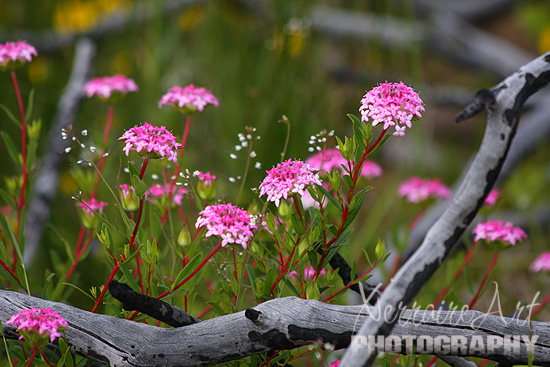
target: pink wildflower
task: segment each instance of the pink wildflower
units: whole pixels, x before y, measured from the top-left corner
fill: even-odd
[[[491,190],[486,198],[485,197],[484,204],[489,207],[493,206],[498,198],[499,194],[499,190],[498,189],[495,189]]]
[[[305,188],[312,184],[321,184],[318,173],[313,173],[312,169],[308,164],[301,161],[293,161],[290,159],[267,171],[267,176],[260,185],[260,196],[267,194],[267,201],[273,201],[278,207],[281,198],[287,199],[289,195],[296,193],[303,197]]]
[[[253,231],[257,229],[255,222],[246,210],[241,209],[231,204],[219,204],[209,206],[199,213],[199,217],[195,225],[197,229],[206,225],[207,229],[206,238],[215,235],[222,237],[222,246],[232,243],[239,244],[246,249],[249,242],[253,235]]]
[[[165,184],[155,184],[146,192],[146,196],[150,198],[155,197],[159,198],[164,196],[169,197],[170,194],[172,194],[172,199],[174,204],[178,206],[182,206],[182,200],[184,195],[188,193],[188,190],[180,186],[177,186],[170,183]],[[154,201],[152,198],[150,201]]]
[[[24,41],[18,41],[16,42],[7,42],[3,44],[0,44],[0,67],[6,67],[10,62],[21,63],[28,62],[32,62],[32,55],[37,56],[36,48]]]
[[[335,169],[338,169],[345,172],[342,166],[348,167],[348,163],[346,159],[342,157],[339,150],[335,148],[321,151],[307,158],[306,163],[310,165],[313,169],[317,169],[323,172],[329,172]],[[377,177],[382,175],[382,170],[379,165],[371,161],[365,161],[362,167],[361,176],[368,178]]]
[[[46,309],[39,309],[33,308],[31,309],[23,310],[10,318],[5,324],[11,324],[17,327],[17,331],[23,330],[23,333],[26,333],[34,331],[44,337],[49,337],[51,343],[57,338],[61,336],[58,330],[62,327],[67,327],[68,323],[56,311],[52,311],[50,308]],[[23,339],[23,334],[18,338]]]
[[[417,177],[412,177],[401,183],[398,189],[398,193],[400,197],[405,197],[410,203],[418,203],[431,197],[439,199],[440,198],[449,198],[452,194],[449,188],[443,184],[438,178],[430,179],[424,179]]]
[[[219,103],[216,97],[206,88],[198,88],[191,84],[184,88],[177,86],[172,87],[166,94],[162,96],[158,105],[160,109],[163,105],[167,105],[176,109],[180,109],[185,113],[193,113],[198,111],[202,111],[209,105],[219,106]]]
[[[473,232],[475,235],[474,241],[477,241],[481,239],[492,242],[495,241],[500,241],[511,245],[515,245],[517,241],[521,242],[522,240],[527,238],[527,234],[522,229],[517,227],[513,227],[513,224],[509,222],[495,221],[487,221],[489,222],[480,223],[474,228]]]
[[[340,360],[338,360],[336,361],[331,363],[329,367],[339,367],[340,363]]]
[[[214,198],[216,194],[216,185],[214,185],[216,180],[216,176],[208,172],[204,173],[199,171],[195,171],[194,176],[197,176],[199,180],[196,190],[199,197],[204,200],[210,200]]]
[[[530,266],[529,269],[531,272],[550,271],[550,252],[545,252],[540,255],[540,256],[536,258]]]
[[[315,273],[316,269],[312,266],[309,266],[305,268],[303,273],[304,279],[307,278],[311,280],[313,277]],[[289,273],[289,277],[293,278],[297,278],[298,277],[298,273],[296,271],[292,271]],[[320,275],[325,275],[325,269],[323,269],[320,271]]]
[[[214,175],[208,172],[205,173],[198,171],[197,175],[196,175],[199,179],[201,181],[208,187],[211,185],[214,180],[216,180],[217,177]]]
[[[101,214],[103,212],[103,208],[108,204],[106,203],[98,200],[94,198],[92,198],[88,201],[83,200],[78,204],[84,211],[84,212],[90,216],[94,216],[94,211],[97,212]]]
[[[121,203],[124,209],[128,211],[136,211],[139,207],[139,198],[136,196],[135,189],[127,184],[119,185],[121,192]],[[145,194],[145,198],[147,198],[147,191]]]
[[[111,97],[112,93],[117,92],[124,96],[129,92],[134,92],[138,90],[138,87],[134,81],[121,74],[117,74],[117,75],[105,77],[97,77],[87,82],[84,86],[84,92],[87,97],[90,98],[96,95],[101,98],[106,100]]]
[[[168,156],[169,161],[177,162],[177,149],[183,145],[176,142],[176,138],[172,133],[167,130],[165,126],[157,127],[146,122],[141,126],[136,126],[126,131],[118,140],[125,140],[125,146],[123,150],[128,157],[130,150],[135,150],[139,154],[148,158],[158,158]]]
[[[401,82],[402,83],[383,83],[366,93],[361,102],[361,106],[359,110],[362,116],[361,121],[367,122],[371,119],[373,128],[382,122],[384,131],[393,125],[395,129],[394,136],[405,136],[405,128],[412,128],[411,122],[414,116],[421,117],[421,112],[425,110],[423,106],[423,101],[415,91]]]

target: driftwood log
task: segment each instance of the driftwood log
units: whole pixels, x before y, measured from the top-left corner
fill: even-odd
[[[358,326],[375,314],[374,306],[342,306],[290,297],[271,300],[244,311],[219,317],[182,327],[168,329],[104,315],[99,315],[63,304],[49,301],[10,291],[0,290],[0,317],[3,323],[13,314],[30,307],[51,308],[61,314],[69,324],[65,336],[73,351],[113,367],[178,366],[210,365],[238,359],[250,355],[276,350],[290,349],[319,342],[329,343],[338,349],[347,347]],[[473,343],[475,338],[502,337],[509,335],[539,335],[533,347],[535,364],[550,365],[550,322],[530,322],[482,313],[478,311],[431,311],[403,310],[392,332],[393,336],[404,338],[450,336],[463,338],[465,344]],[[447,351],[442,357],[451,361],[457,356],[476,356],[512,364],[528,364],[529,343],[519,338],[513,351],[501,347],[494,350],[478,351],[467,348]],[[4,332],[8,338],[18,338],[12,325],[4,325]],[[399,353],[410,353],[406,345],[400,345],[390,351]]]

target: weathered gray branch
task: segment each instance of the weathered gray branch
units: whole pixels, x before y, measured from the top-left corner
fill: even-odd
[[[277,299],[266,302],[245,311],[219,317],[180,328],[167,329],[109,316],[95,314],[66,305],[36,298],[15,292],[0,290],[0,318],[3,323],[16,312],[32,307],[45,308],[50,307],[61,314],[70,325],[64,334],[73,351],[114,367],[177,366],[210,365],[272,350],[291,349],[320,341],[334,345],[337,349],[347,347],[357,326],[377,312],[370,306],[342,306],[291,297]],[[539,335],[534,346],[534,364],[550,365],[550,323],[525,321],[486,314],[476,311],[431,311],[403,310],[391,335],[398,337],[443,336],[458,336],[467,344],[473,343],[474,338],[504,337],[510,335]],[[442,353],[443,357],[453,361],[452,356],[476,356],[516,364],[528,364],[528,347],[524,340],[519,340],[515,352],[503,347],[494,349],[494,353],[479,351],[467,347]],[[5,334],[10,338],[18,338],[12,325],[4,325]],[[392,350],[401,353],[407,353],[407,345],[403,344]]]
[[[79,41],[76,46],[72,71],[68,83],[63,92],[48,137],[48,150],[43,158],[33,186],[33,192],[29,205],[25,227],[26,242],[24,260],[27,265],[31,264],[35,256],[42,234],[44,226],[50,215],[50,207],[58,190],[58,175],[59,166],[64,158],[63,151],[66,145],[61,136],[61,129],[74,122],[78,109],[79,103],[83,94],[83,86],[88,76],[92,60],[95,54],[95,45],[91,40],[84,38]]]
[[[493,88],[479,93],[474,101],[457,116],[458,122],[476,115],[486,108],[488,114],[486,131],[479,151],[463,182],[451,201],[452,203],[429,231],[420,247],[398,272],[377,302],[381,309],[388,310],[389,314],[388,318],[370,318],[364,323],[359,332],[359,336],[376,335],[388,335],[394,324],[385,320],[392,320],[400,308],[409,303],[446,258],[467,227],[471,223],[497,179],[516,131],[524,102],[533,94],[550,82],[550,51],[527,64]],[[365,346],[353,342],[342,360],[342,367],[355,367],[371,365],[376,355],[375,349],[370,345]]]

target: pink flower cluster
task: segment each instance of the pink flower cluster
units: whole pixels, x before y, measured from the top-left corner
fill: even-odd
[[[405,197],[407,201],[414,203],[418,203],[431,197],[434,198],[449,198],[452,194],[449,188],[443,184],[438,178],[430,179],[424,179],[417,177],[412,177],[401,183],[398,189],[398,193],[400,197]]]
[[[25,332],[35,331],[45,337],[49,337],[51,342],[61,335],[59,332],[59,327],[67,327],[68,323],[56,311],[52,311],[50,308],[46,309],[40,309],[33,308],[24,310],[11,317],[5,324],[11,324],[17,327],[17,331],[23,330]],[[23,334],[18,338],[23,340]]]
[[[162,96],[158,105],[160,109],[163,105],[167,105],[177,109],[181,109],[185,113],[193,113],[198,111],[202,111],[209,105],[219,106],[219,103],[217,99],[208,89],[195,87],[192,83],[184,88],[177,86],[172,87],[166,94]]]
[[[0,44],[0,67],[5,67],[11,62],[32,62],[32,55],[37,56],[36,48],[24,41],[18,41],[16,42],[7,42],[3,44]]]
[[[344,172],[342,165],[347,167],[348,163],[346,159],[343,158],[338,149],[334,148],[321,151],[307,158],[306,163],[310,165],[314,169],[318,169],[322,172],[324,171],[329,172],[336,169],[340,170]],[[369,178],[382,176],[382,170],[379,165],[371,161],[365,161],[362,167],[361,176]]]
[[[93,79],[85,84],[83,89],[86,96],[90,98],[93,96],[97,96],[103,99],[109,99],[114,91],[124,95],[130,92],[134,92],[138,90],[137,84],[131,79],[121,74],[116,75],[107,77],[98,77]]]
[[[94,211],[99,213],[103,213],[103,208],[108,204],[106,203],[98,200],[94,198],[92,198],[88,201],[83,200],[78,204],[84,211],[84,212],[90,216],[94,216]]]
[[[507,244],[513,245],[527,238],[527,234],[522,229],[517,227],[513,227],[513,224],[509,222],[497,221],[489,221],[482,223],[480,223],[474,228],[473,233],[475,236],[474,241],[477,241],[481,239],[488,241],[500,241]]]
[[[151,198],[155,197],[159,198],[164,196],[169,197],[170,193],[172,196],[172,200],[175,205],[180,206],[182,205],[182,200],[184,195],[188,193],[188,190],[180,186],[176,186],[175,184],[168,183],[166,184],[155,184],[150,187],[146,193],[146,197],[149,198],[149,201],[155,201]]]
[[[337,360],[337,361],[331,363],[329,367],[339,367],[340,363],[341,360]]]
[[[530,266],[529,269],[531,272],[550,271],[550,252],[545,252],[540,255],[540,256],[536,258]]]
[[[281,198],[287,199],[289,195],[296,194],[303,196],[305,188],[312,184],[321,184],[318,173],[313,173],[312,169],[308,164],[298,160],[296,162],[290,159],[267,171],[266,177],[260,185],[260,196],[267,195],[267,201],[273,201],[278,207]]]
[[[425,110],[423,106],[423,101],[413,89],[401,82],[399,83],[383,83],[366,93],[361,101],[361,105],[359,109],[361,113],[361,121],[367,122],[370,118],[372,121],[372,126],[376,126],[382,122],[384,131],[393,125],[395,130],[393,136],[405,136],[405,129],[413,127],[411,122],[414,116],[421,117],[421,112]]]
[[[198,228],[206,226],[207,230],[205,237],[209,237],[214,235],[222,237],[222,247],[232,243],[239,244],[246,249],[249,242],[253,235],[253,231],[257,229],[257,225],[255,224],[253,219],[246,210],[241,209],[231,204],[219,204],[209,206],[200,212],[195,227]]]
[[[177,149],[183,145],[176,142],[176,138],[172,133],[167,130],[165,126],[157,127],[146,122],[141,126],[136,126],[126,131],[118,140],[125,140],[125,146],[123,150],[128,157],[130,150],[134,150],[140,154],[145,156],[148,158],[159,158],[167,156],[169,161],[177,162]],[[140,151],[145,150],[144,153]]]

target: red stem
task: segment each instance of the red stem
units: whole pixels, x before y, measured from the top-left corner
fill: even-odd
[[[468,307],[468,309],[472,309],[475,304],[476,303],[481,292],[498,258],[499,254],[498,250],[497,250],[494,255],[491,263],[488,268],[480,285],[476,293],[472,299]]]
[[[38,345],[34,345],[33,350],[32,348],[32,353],[28,362],[26,365],[26,367],[30,367],[36,356],[38,351]]]
[[[79,262],[80,258],[84,253],[87,249],[94,235],[94,231],[90,231],[90,232],[84,246],[81,247],[80,250],[75,251],[75,259],[71,267],[67,273],[65,278],[68,280],[70,276]]]
[[[166,207],[162,217],[161,218],[161,223],[164,223],[167,219],[170,204],[175,193],[177,189],[175,183],[179,174],[181,165],[181,161],[177,163],[176,168],[174,174],[174,178],[172,181],[170,188],[168,200],[168,206]],[[182,145],[179,152],[180,156],[180,160],[182,158],[185,150],[186,143],[188,136],[190,124],[190,115],[187,115],[182,140]]]
[[[174,287],[173,291],[179,288],[194,276],[208,261],[222,246],[222,241],[220,241],[211,251],[207,256],[190,275]],[[172,292],[168,291],[167,291],[162,294],[156,297],[158,299],[162,298],[166,296]]]
[[[531,316],[532,317],[533,317],[541,311],[546,305],[550,300],[550,292],[549,292],[542,301],[533,312]]]
[[[114,113],[114,109],[113,105],[109,105],[108,107],[106,123],[105,124],[105,129],[103,138],[103,142],[106,147],[108,145],[109,139],[113,118]],[[105,157],[104,156],[108,149],[104,149],[99,160],[98,165],[98,171],[96,174],[96,178],[93,191],[91,197],[95,198],[101,178],[99,174],[103,172],[105,161]]]
[[[364,273],[356,279],[350,282],[345,286],[337,292],[323,300],[321,301],[323,302],[327,302],[329,301],[342,292],[353,285],[359,282],[357,281],[362,278],[368,274],[376,267],[378,263],[378,258],[375,263]]]
[[[213,306],[209,305],[206,309],[201,312],[197,317],[199,319],[201,318],[213,308]]]
[[[103,299],[107,289],[108,289],[108,285],[112,280],[119,269],[120,267],[118,262],[116,262],[110,275],[107,281],[104,286],[102,291],[99,297],[97,298],[93,308],[92,308],[91,312],[94,313],[97,309],[102,300]],[[123,261],[123,259],[120,260]]]
[[[19,231],[21,223],[21,217],[23,209],[25,205],[25,196],[28,177],[27,164],[27,150],[26,127],[24,108],[18,83],[15,71],[11,71],[11,76],[14,87],[15,90],[21,117],[21,130],[22,152],[22,166],[23,180],[21,190],[20,199],[17,208],[17,222],[15,235],[17,240],[19,240]],[[13,257],[12,270],[14,270],[17,262],[17,254],[14,244]]]
[[[352,178],[352,187],[349,188],[348,195],[346,201],[346,205],[343,205],[342,215],[342,219],[336,235],[328,242],[324,244],[325,249],[331,246],[337,239],[340,235],[342,231],[349,214],[349,205],[351,202],[356,184],[358,179],[359,171],[366,158],[371,151],[377,146],[385,134],[388,129],[384,129],[380,134],[377,139],[372,146],[366,146],[364,152],[362,156],[357,164],[355,164],[355,168],[351,178]],[[323,265],[325,259],[327,255],[327,251],[323,251],[317,268],[312,280],[315,281],[319,275]]]

